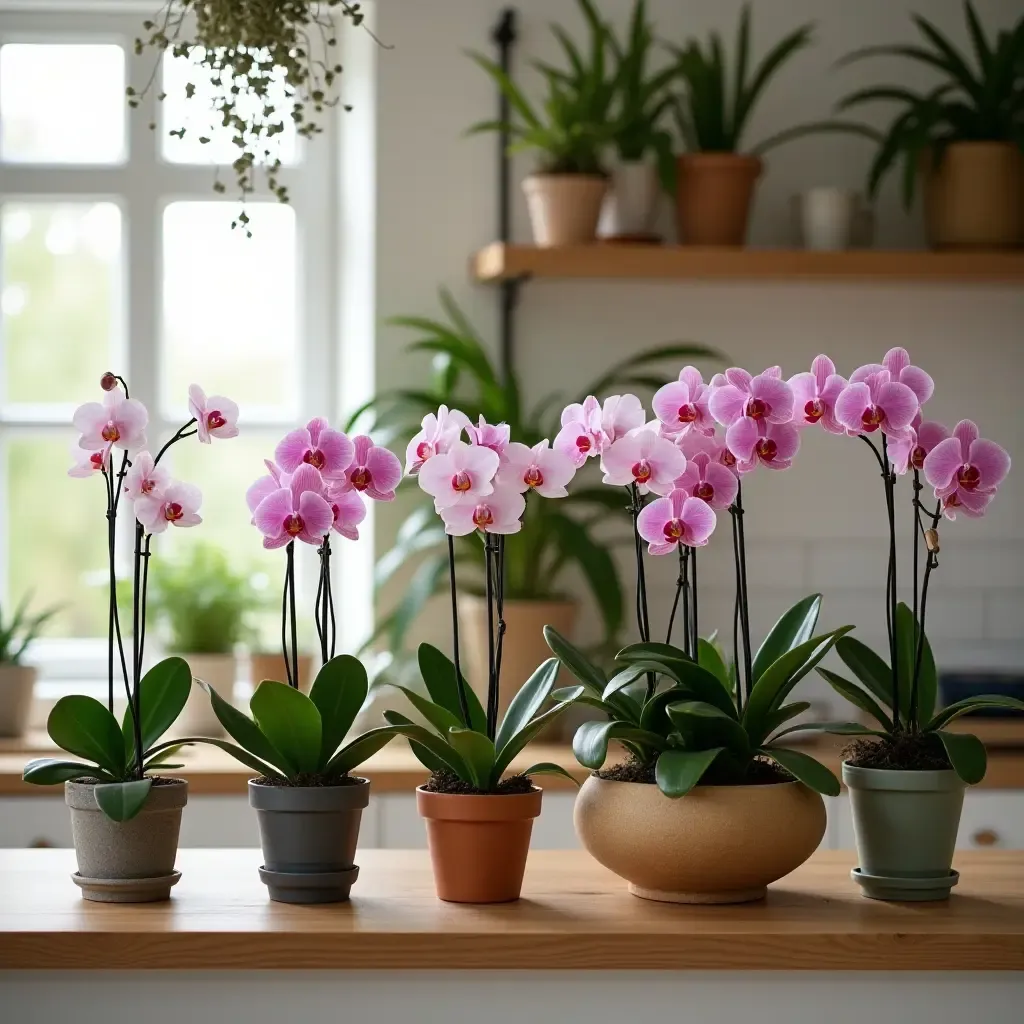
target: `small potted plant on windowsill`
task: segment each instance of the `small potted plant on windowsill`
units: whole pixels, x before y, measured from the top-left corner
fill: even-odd
[[[28,726],[37,674],[35,667],[24,664],[22,660],[29,646],[38,636],[42,628],[57,612],[55,607],[30,616],[28,612],[29,597],[25,597],[17,607],[11,620],[5,620],[0,608],[0,738],[15,738],[23,736]]]

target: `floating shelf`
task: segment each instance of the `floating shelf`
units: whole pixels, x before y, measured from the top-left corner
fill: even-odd
[[[526,277],[554,278],[788,281],[809,280],[994,284],[1024,285],[1024,251],[979,251],[949,252],[885,250],[854,250],[827,252],[792,249],[722,248],[617,244],[598,244],[552,248],[494,243],[478,251],[471,259],[471,273],[477,281],[494,283]]]

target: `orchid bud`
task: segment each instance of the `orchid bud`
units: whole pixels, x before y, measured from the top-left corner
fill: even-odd
[[[111,371],[107,371],[102,376],[100,382],[101,388],[106,392],[110,392],[118,387],[118,379]]]

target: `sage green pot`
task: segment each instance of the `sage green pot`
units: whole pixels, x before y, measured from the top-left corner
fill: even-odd
[[[851,874],[868,898],[896,901],[926,901],[946,899],[959,874],[951,868],[966,785],[953,770],[907,771],[860,768],[844,762],[842,766],[843,781],[849,790],[859,865]]]

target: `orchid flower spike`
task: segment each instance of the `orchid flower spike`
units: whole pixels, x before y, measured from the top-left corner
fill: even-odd
[[[201,443],[210,444],[212,438],[229,439],[238,436],[239,432],[237,424],[239,413],[237,404],[224,396],[216,395],[208,397],[199,385],[194,384],[189,387],[188,405],[191,414],[196,420],[198,438]]]
[[[78,407],[73,415],[72,424],[82,433],[78,443],[81,449],[89,451],[99,451],[112,445],[127,451],[144,447],[146,443],[146,427],[148,423],[148,413],[144,404],[136,399],[127,399],[121,390],[117,389],[104,394],[102,402],[89,402]]]
[[[498,484],[489,494],[476,498],[472,502],[448,506],[442,509],[440,514],[445,524],[445,533],[454,536],[465,536],[477,530],[495,534],[513,534],[519,532],[526,502],[523,494],[510,486]]]
[[[496,487],[507,485],[518,492],[536,491],[541,497],[560,498],[568,496],[566,486],[574,477],[576,470],[572,459],[563,452],[549,448],[549,441],[546,439],[531,448],[518,442],[508,444],[504,462],[499,469],[495,483]]]
[[[970,517],[981,517],[1008,473],[1011,465],[1009,454],[995,442],[981,438],[976,424],[969,420],[962,420],[954,427],[952,436],[939,442],[924,459],[924,472],[927,480],[935,489],[936,496],[942,502],[944,514],[950,519],[955,519],[957,509]]]
[[[566,407],[561,414],[561,428],[555,438],[553,448],[569,457],[575,468],[580,469],[589,458],[602,454],[603,438],[601,423],[601,405],[594,396],[588,396],[583,403],[573,403]]]
[[[714,435],[715,424],[709,408],[710,391],[696,367],[687,366],[680,372],[678,380],[667,384],[657,391],[652,400],[652,408],[664,427],[667,436],[684,436],[692,431],[708,436]]]
[[[778,424],[789,422],[793,418],[794,397],[790,386],[780,379],[781,371],[778,367],[772,367],[754,377],[741,368],[732,368],[726,371],[724,379],[718,375],[713,379],[709,403],[710,412],[719,423],[728,427],[743,417],[758,421],[763,420],[769,423]]]
[[[160,491],[144,495],[135,500],[134,507],[136,517],[150,535],[164,532],[169,525],[185,528],[198,525],[203,521],[197,513],[203,499],[199,487],[180,481],[170,481]]]
[[[462,432],[470,427],[470,422],[463,412],[455,409],[449,410],[447,406],[441,405],[436,414],[427,414],[421,422],[421,430],[409,442],[406,452],[406,474],[416,475],[428,459],[437,454],[445,454],[453,443],[461,439]]]
[[[510,426],[504,422],[496,425],[488,424],[481,414],[477,425],[467,424],[466,431],[472,445],[486,447],[494,451],[500,456],[504,456],[510,441]]]
[[[701,499],[716,510],[725,510],[734,503],[738,492],[738,480],[735,472],[718,462],[712,461],[711,455],[706,452],[698,452],[689,460],[684,473],[674,482],[674,488],[682,491],[689,496]]]
[[[318,547],[334,523],[333,510],[323,494],[324,484],[319,472],[309,464],[301,466],[291,475],[287,485],[275,490],[262,500],[255,510],[254,523],[264,537],[263,544],[266,549],[280,548],[295,539]]]
[[[676,445],[661,436],[653,429],[642,429],[635,431],[613,443],[602,456],[603,482],[607,484],[628,486],[636,483],[642,495],[652,491],[663,496],[673,489],[674,482],[686,469],[686,458]]]
[[[788,382],[794,397],[794,423],[799,426],[811,426],[819,423],[827,432],[844,435],[845,429],[835,417],[835,402],[847,384],[846,379],[837,373],[834,363],[827,355],[819,355],[813,360],[810,372],[796,374]]]
[[[905,440],[910,437],[910,426],[919,411],[920,403],[916,393],[906,384],[893,381],[888,370],[883,368],[858,380],[859,369],[851,378],[851,382],[840,394],[836,401],[835,412],[837,420],[853,435],[866,434],[879,430],[890,438]]]
[[[643,508],[637,519],[637,528],[640,536],[649,543],[649,552],[654,555],[669,554],[680,546],[699,547],[706,545],[716,526],[717,521],[715,513],[710,505],[698,498],[690,497],[684,490],[674,489],[665,497],[658,498]]]
[[[388,449],[374,445],[371,438],[366,435],[359,435],[354,440],[354,456],[344,475],[342,489],[354,489],[377,501],[392,501],[395,497],[395,490],[402,477],[402,468],[400,460]]]
[[[170,474],[166,467],[155,465],[153,457],[148,451],[140,451],[133,457],[131,466],[125,476],[123,490],[127,497],[135,501],[144,497],[159,498],[171,481]]]
[[[319,417],[312,420],[304,427],[289,432],[278,445],[275,451],[275,461],[286,473],[294,473],[303,463],[317,470],[328,480],[338,477],[347,470],[352,462],[355,450],[353,442],[343,433],[330,427],[327,419]]]
[[[499,456],[490,448],[475,446],[456,440],[446,452],[433,455],[422,466],[418,475],[421,488],[435,498],[435,508],[439,511],[457,504],[476,504],[478,499],[491,494],[494,488],[492,483],[499,466]]]

